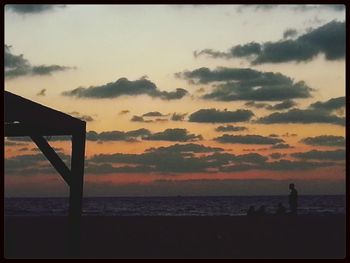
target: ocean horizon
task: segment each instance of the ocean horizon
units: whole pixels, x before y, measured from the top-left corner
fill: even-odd
[[[251,205],[257,209],[264,204],[267,214],[274,214],[277,208],[278,203],[282,203],[288,213],[288,196],[284,195],[244,196],[187,196],[179,195],[177,196],[139,196],[129,197],[125,196],[121,197],[84,197],[82,213],[83,216],[186,216],[241,216],[246,215],[247,210]],[[68,215],[68,197],[5,197],[4,202],[5,212],[5,216],[64,216]],[[335,214],[345,214],[345,209],[346,195],[304,195],[299,197],[299,201],[298,214],[322,215]]]

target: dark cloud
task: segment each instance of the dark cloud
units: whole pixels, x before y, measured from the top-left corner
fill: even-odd
[[[184,120],[188,113],[173,113],[171,116],[171,120],[174,121],[184,121]]]
[[[273,145],[272,144],[271,149],[285,149],[294,148],[294,147],[289,145],[289,144],[282,143],[278,143],[278,144]]]
[[[156,95],[152,97],[158,97],[164,100],[171,100],[180,99],[188,94],[188,91],[184,89],[180,88],[177,88],[176,91],[169,92],[165,91],[163,91],[156,93]]]
[[[136,141],[140,139],[143,140],[152,140],[171,141],[175,141],[184,142],[201,140],[203,136],[199,135],[191,134],[185,129],[167,129],[161,132],[154,133],[152,134],[148,129],[142,128],[141,129],[124,132],[125,131],[107,131],[99,133],[92,131],[87,132],[86,139],[92,141]]]
[[[208,49],[195,53],[198,55],[208,55],[215,58],[220,57],[230,58],[239,57],[244,57],[250,60],[253,65],[268,63],[279,63],[295,61],[297,62],[308,61],[320,54],[324,54],[327,60],[335,60],[345,58],[345,22],[331,21],[298,37],[294,40],[290,39],[285,39],[275,42],[266,42],[261,44],[257,43],[249,43],[232,47],[228,52],[221,52]],[[239,52],[234,52],[235,50],[239,50]],[[219,56],[216,54],[222,54]]]
[[[258,71],[248,68],[230,68],[220,67],[213,70],[206,68],[201,68],[190,71],[186,71],[174,74],[176,77],[186,79],[193,84],[207,84],[215,82],[221,82],[215,86],[214,90],[202,96],[202,98],[223,101],[247,100],[262,101],[271,101],[288,100],[298,98],[306,98],[311,97],[310,93],[312,89],[306,85],[303,81],[295,82],[290,78],[280,73]]]
[[[46,158],[42,153],[33,154],[19,155],[9,158],[4,158],[5,174],[28,175],[38,174],[46,172],[51,174],[55,173],[55,169],[51,166],[49,162]],[[66,163],[69,168],[70,165],[70,156],[67,155],[61,152],[57,152],[61,159]]]
[[[274,153],[270,154],[270,157],[273,159],[280,159],[285,156],[285,154],[277,153]]]
[[[220,126],[216,127],[215,131],[220,132],[230,132],[243,131],[248,129],[245,127],[239,126],[227,125],[225,126]]]
[[[100,164],[104,162],[116,163],[121,164],[130,164],[147,167],[147,169],[160,173],[182,173],[201,172],[205,172],[208,167],[208,163],[203,159],[197,158],[192,156],[188,154],[184,155],[179,152],[167,152],[167,154],[155,151],[139,154],[123,154],[119,153],[115,154],[102,154],[94,156],[89,160],[92,162],[96,162]]]
[[[67,136],[69,135],[65,136],[44,136],[44,138],[48,141],[69,141],[71,140],[71,136]],[[6,139],[10,141],[21,142],[32,142],[31,138],[29,136],[26,136],[22,137],[9,137]]]
[[[324,160],[344,160],[345,162],[345,150],[325,151],[312,150],[307,152],[301,152],[293,153],[290,155],[296,158],[305,159]]]
[[[235,156],[235,161],[239,163],[257,163],[257,164],[261,163],[265,163],[268,159],[268,158],[257,153],[250,153],[246,154],[240,155]]]
[[[327,101],[323,102],[319,101],[314,103],[309,106],[310,109],[320,110],[325,111],[332,112],[339,109],[345,108],[346,100],[346,98],[344,97],[340,97],[336,98],[333,98]]]
[[[292,107],[298,105],[292,100],[286,100],[284,101],[283,101],[267,108],[269,110],[283,110],[288,109]]]
[[[168,121],[168,119],[160,118],[154,118],[148,119],[150,118],[144,118],[143,116],[139,116],[135,115],[130,119],[130,121],[135,122],[151,123],[152,122],[161,122]]]
[[[99,165],[106,164],[110,164],[103,167],[103,172],[95,171],[97,173],[114,172],[125,172],[130,169],[130,164],[133,167],[142,168],[141,173],[146,169],[149,171],[159,173],[191,173],[204,172],[209,173],[220,170],[225,165],[230,165],[234,163],[241,165],[261,165],[267,161],[267,157],[254,153],[240,155],[236,155],[222,152],[220,148],[213,148],[200,145],[190,144],[185,145],[176,145],[168,147],[163,147],[149,150],[141,154],[124,154],[120,153],[110,154],[101,154],[93,156],[88,161],[88,167],[95,164]],[[213,153],[205,156],[195,156],[194,152],[211,152]],[[113,166],[117,164],[120,170],[119,171]],[[136,172],[132,168],[131,172]],[[119,166],[121,165],[129,165],[127,166]]]
[[[301,142],[308,145],[319,146],[339,146],[344,147],[345,145],[345,138],[341,136],[327,135],[322,135],[320,136],[303,138],[300,142]]]
[[[41,89],[37,94],[37,96],[46,96],[46,89]]]
[[[187,71],[175,73],[175,77],[185,79],[191,81],[195,84],[206,84],[214,82],[223,81],[245,81],[253,79],[267,82],[276,81],[285,82],[291,79],[283,76],[282,74],[266,73],[266,75],[262,72],[257,71],[249,68],[233,68],[219,67],[213,70],[205,67],[201,67],[192,71]]]
[[[161,132],[151,133],[148,129],[140,128],[140,129],[128,131],[104,131],[99,133],[95,131],[88,131],[86,134],[86,140],[91,141],[101,142],[106,141],[122,141],[133,142],[141,140],[154,140],[175,141],[184,142],[202,140],[202,136],[189,133],[186,129],[177,128],[173,129],[167,129]],[[9,146],[16,145],[26,145],[24,144],[18,144],[17,141],[31,142],[30,137],[9,137],[7,143]],[[71,140],[71,136],[51,136],[53,137],[48,137],[48,141],[67,141]]]
[[[160,132],[148,135],[143,138],[145,140],[152,140],[171,141],[177,141],[181,142],[194,141],[201,140],[203,139],[201,135],[190,134],[186,129],[179,128],[176,128],[172,129],[167,129],[162,132]]]
[[[94,119],[92,116],[87,115],[83,115],[78,112],[74,111],[75,112],[70,112],[66,113],[74,117],[82,120],[87,122],[91,122],[95,120]]]
[[[238,165],[255,164],[261,164],[268,160],[268,158],[259,154],[255,153],[251,153],[239,155],[230,154],[228,153],[217,152],[212,154],[202,157],[208,164],[208,168],[218,169],[220,170],[224,169],[229,165],[234,164]]]
[[[300,42],[296,40],[284,40],[277,42],[268,42],[264,43],[263,48],[263,52],[258,55],[251,63],[255,65],[267,63],[279,63],[295,61],[306,61],[310,60],[318,54],[319,52],[314,46],[306,42]]]
[[[330,9],[331,9],[335,11],[344,11],[345,9],[345,5],[343,4],[333,4],[331,5],[325,5]]]
[[[231,135],[225,134],[221,136],[214,139],[215,140],[221,143],[230,143],[249,144],[275,144],[283,142],[285,142],[281,139],[269,137],[265,137],[260,135]]]
[[[131,119],[130,121],[135,122],[152,122],[152,120],[146,120],[141,116],[134,115]]]
[[[34,75],[51,75],[52,72],[64,71],[72,68],[63,66],[55,65],[41,65],[39,66],[33,66],[31,70],[32,71],[31,74]]]
[[[4,59],[5,73],[5,78],[11,79],[23,76],[37,76],[50,75],[55,72],[65,71],[74,68],[65,66],[53,65],[46,65],[32,66],[27,59],[24,58],[22,54],[20,55],[15,55],[11,53],[11,46],[5,45]]]
[[[254,42],[250,42],[250,43],[243,45],[238,45],[234,47],[229,51],[231,52],[224,52],[216,51],[212,49],[205,49],[198,52],[199,51],[194,51],[193,55],[196,59],[198,56],[205,55],[209,55],[210,57],[217,58],[222,58],[229,59],[233,57],[242,57],[260,54],[261,50],[261,47],[259,43]]]
[[[271,105],[267,103],[258,103],[254,101],[248,101],[246,104],[245,102],[245,106],[259,108],[263,108],[269,110],[283,110],[288,109],[296,105],[298,105],[292,100],[286,100],[276,104],[275,105]]]
[[[246,4],[248,5],[238,5],[237,11],[239,12],[243,12],[245,10],[252,10],[264,12],[268,12],[275,9],[279,9],[283,12],[283,9],[287,9],[292,10],[296,12],[319,11],[331,10],[333,11],[340,12],[345,10],[345,5],[343,4],[329,4],[313,5],[307,4],[289,5],[267,4],[256,5],[250,4]]]
[[[123,131],[107,131],[99,133],[92,131],[87,132],[86,137],[87,140],[94,141],[133,141],[138,139],[142,139],[142,138],[151,134],[152,133],[148,130],[143,128],[139,129],[125,132]]]
[[[186,144],[176,144],[169,146],[166,147],[152,148],[147,149],[146,152],[158,152],[162,153],[175,152],[179,152],[184,153],[189,152],[196,153],[200,153],[217,152],[224,151],[224,149],[216,147],[211,147],[198,144],[190,143]]]
[[[261,53],[261,47],[259,43],[254,42],[250,42],[250,43],[243,45],[238,45],[232,48],[229,56],[227,57],[244,57],[248,56],[257,55]],[[209,55],[208,52],[207,55]]]
[[[113,172],[126,172],[126,169],[134,173],[136,168],[132,169],[125,166],[120,166],[121,165],[130,165],[140,167],[141,171],[150,171],[160,173],[180,173],[203,172],[211,172],[207,169],[213,169],[217,165],[212,162],[208,162],[208,158],[204,157],[195,157],[194,153],[214,153],[223,151],[223,149],[214,147],[210,147],[192,143],[187,144],[177,144],[165,147],[153,148],[147,149],[144,153],[138,154],[124,154],[120,153],[110,154],[100,154],[92,156],[87,162],[89,167],[92,164],[102,165],[103,164],[117,165],[123,169],[118,171],[117,169],[105,166],[105,169],[108,169]],[[98,169],[95,173],[99,173]]]
[[[249,101],[244,104],[244,105],[248,107],[253,107],[259,109],[263,108],[267,109],[267,108],[271,107],[271,105],[267,103],[259,102],[251,101]]]
[[[121,153],[105,154],[98,154],[86,159],[85,165],[86,173],[91,174],[128,173],[153,173],[171,175],[183,173],[194,173],[234,172],[250,170],[296,170],[315,169],[321,167],[340,165],[333,162],[317,162],[295,161],[281,160],[277,162],[268,162],[268,157],[255,153],[251,153],[238,155],[226,153],[220,148],[215,148],[191,143],[189,144],[177,144],[166,147],[155,148],[151,148],[140,154],[125,154]],[[54,170],[42,154],[36,154],[34,155],[23,155],[5,159],[5,174],[15,174],[19,175],[24,173],[29,174],[53,173]],[[61,152],[58,152],[62,159],[69,163],[70,157]],[[327,158],[329,159],[338,160],[337,158]],[[202,152],[205,155],[197,155]]]
[[[224,84],[217,85],[215,89],[211,92],[204,95],[202,98],[210,100],[227,101],[245,100],[268,101],[276,101],[292,99],[301,98],[307,98],[311,97],[311,93],[312,89],[304,82],[300,81],[293,84],[261,84],[261,85],[252,83],[252,81],[245,82],[228,82]]]
[[[283,38],[285,39],[288,38],[292,38],[296,36],[297,34],[297,30],[295,29],[290,29],[292,28],[285,30],[283,34]]]
[[[259,123],[269,124],[280,123],[299,123],[303,124],[320,123],[325,123],[337,125],[345,126],[345,118],[339,117],[334,115],[330,115],[329,113],[317,110],[305,109],[305,110],[293,108],[287,112],[280,113],[282,112],[276,112],[269,115],[261,118],[256,121]]]
[[[134,81],[130,81],[126,78],[121,78],[116,81],[108,83],[104,85],[98,86],[91,86],[87,88],[80,87],[72,90],[63,92],[62,95],[80,98],[92,98],[99,99],[112,98],[116,98],[122,96],[128,96],[147,95],[154,98],[159,98],[163,100],[171,100],[180,99],[189,93],[186,90],[178,88],[176,91],[169,92],[165,91],[160,91],[154,83],[144,78],[139,79]]]
[[[152,111],[154,112],[149,112],[142,115],[144,117],[164,117],[169,115],[164,115],[161,113],[157,111]]]
[[[5,10],[20,14],[36,14],[45,13],[59,8],[63,8],[66,6],[64,5],[56,5],[38,4],[8,4],[10,5],[6,5]]]
[[[255,115],[249,110],[244,110],[228,111],[226,110],[222,111],[218,110],[211,108],[213,109],[202,109],[197,111],[193,113],[189,116],[189,120],[190,122],[211,123],[219,123],[240,122],[248,121]]]
[[[269,137],[279,137],[279,135],[275,134],[270,134]]]
[[[4,63],[5,69],[8,68],[22,68],[29,67],[29,63],[28,60],[24,59],[23,54],[19,55],[16,55],[12,54],[10,49],[13,47],[5,44],[4,47]]]
[[[300,11],[302,12],[314,10],[319,10],[321,9],[326,10],[339,11],[337,12],[344,11],[345,9],[345,5],[341,4],[322,4],[320,5],[299,5],[293,6],[293,9],[296,11]]]
[[[125,132],[126,136],[131,137],[140,137],[147,136],[152,133],[148,130],[144,128],[139,128],[141,129],[133,130]]]
[[[193,54],[195,58],[196,58],[201,55],[205,54],[215,58],[230,58],[231,56],[225,52],[216,51],[211,49],[206,49],[199,51],[194,51]]]

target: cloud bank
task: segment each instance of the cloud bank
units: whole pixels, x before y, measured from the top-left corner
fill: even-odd
[[[301,142],[308,145],[317,146],[322,146],[341,147],[345,147],[345,138],[341,136],[327,135],[322,135],[320,136],[303,138],[300,142]]]
[[[5,8],[6,11],[10,11],[14,13],[26,15],[24,14],[39,14],[48,12],[59,8],[63,8],[66,6],[64,5],[56,5],[36,4],[8,4],[10,5],[6,5]]]
[[[252,65],[257,65],[267,63],[303,62],[310,61],[318,55],[323,54],[326,60],[336,60],[345,58],[345,22],[332,21],[315,29],[313,29],[295,39],[284,39],[274,42],[269,42],[261,43],[251,42],[246,44],[233,46],[228,52],[222,52],[209,49],[205,49],[195,53],[196,58],[200,55],[207,55],[214,58],[244,58],[249,60]],[[290,37],[290,32],[286,34]]]
[[[197,111],[193,113],[189,116],[189,121],[191,122],[208,123],[219,123],[240,122],[248,121],[255,115],[249,110],[244,110],[228,111],[226,110],[222,111],[218,110],[211,108],[213,109],[202,109]]]
[[[276,112],[264,117],[258,118],[257,123],[269,124],[284,123],[295,123],[306,124],[319,123],[332,124],[336,125],[345,126],[345,118],[334,115],[317,110],[304,109],[304,110],[295,108],[290,110],[286,112]]]
[[[5,45],[4,59],[5,75],[5,79],[12,79],[24,76],[44,76],[51,75],[52,73],[69,70],[75,68],[65,66],[55,65],[41,65],[35,66],[31,65],[27,59],[25,59],[23,55],[15,55],[11,53],[11,46]]]
[[[203,67],[190,71],[179,72],[175,74],[176,77],[188,80],[191,84],[207,84],[216,83],[214,90],[202,96],[203,99],[223,101],[249,100],[260,101],[283,101],[287,100],[289,104],[294,104],[288,100],[300,98],[310,98],[312,89],[303,81],[295,82],[291,78],[279,73],[258,71],[248,68],[235,68],[219,67],[213,70]],[[287,107],[288,105],[286,101],[281,107]]]
[[[68,91],[63,92],[62,95],[67,96],[79,98],[102,99],[107,99],[116,98],[122,96],[128,96],[147,95],[154,98],[159,98],[163,100],[173,100],[180,99],[189,93],[184,89],[179,88],[174,91],[169,92],[167,91],[160,91],[154,83],[144,78],[139,79],[134,81],[130,81],[126,78],[121,78],[116,81],[108,83],[104,85],[96,86],[91,86],[87,88],[81,87]]]

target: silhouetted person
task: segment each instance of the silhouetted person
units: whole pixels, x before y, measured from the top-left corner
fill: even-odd
[[[295,190],[295,186],[292,182],[289,186],[290,192],[289,199],[289,203],[291,214],[295,215],[297,214],[298,198],[298,193],[296,189]]]
[[[257,212],[257,215],[262,216],[266,215],[265,206],[263,205],[261,206],[260,207]]]
[[[247,212],[247,216],[255,216],[256,214],[255,207],[254,206],[250,206]]]
[[[284,206],[283,207],[282,203],[279,203],[276,211],[276,215],[284,215],[286,214],[286,210]]]

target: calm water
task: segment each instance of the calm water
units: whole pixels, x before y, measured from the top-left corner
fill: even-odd
[[[118,216],[224,216],[230,216],[245,215],[248,207],[253,204],[257,209],[261,205],[265,205],[268,213],[274,213],[277,203],[282,202],[285,207],[288,208],[288,201],[287,196],[234,196],[230,197],[112,197],[84,198],[83,203],[83,215]],[[68,198],[5,198],[4,202],[5,206],[5,215],[13,215],[17,216],[26,215],[32,216],[49,215],[53,215],[60,216],[67,215],[68,207]],[[345,214],[345,195],[337,195],[335,196],[300,196],[298,212],[301,214]]]

